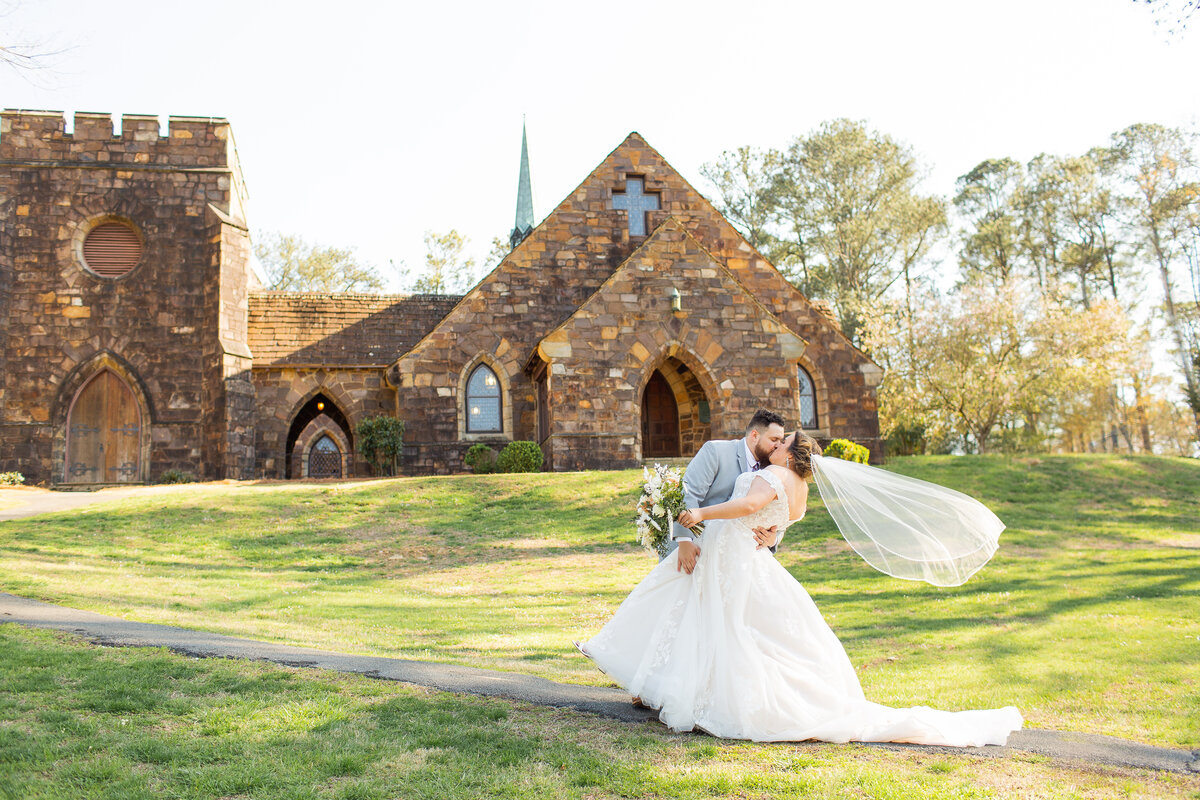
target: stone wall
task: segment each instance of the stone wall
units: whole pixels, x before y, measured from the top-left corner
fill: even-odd
[[[124,116],[120,135],[114,137],[111,117],[77,113],[71,135],[58,113],[5,111],[0,118],[0,177],[10,213],[5,215],[4,257],[12,268],[4,352],[4,404],[0,421],[0,470],[17,469],[37,484],[63,481],[67,413],[75,393],[97,369],[108,365],[130,384],[144,411],[141,434],[148,440],[138,479],[151,482],[166,469],[177,468],[204,478],[241,477],[221,453],[229,450],[218,421],[226,416],[223,351],[216,324],[222,265],[212,214],[216,212],[244,230],[245,222],[233,216],[244,208],[245,192],[229,127],[224,120],[171,118],[168,136],[160,136],[156,117]],[[142,240],[142,256],[134,269],[118,278],[102,278],[87,269],[80,256],[84,235],[98,221],[114,218],[133,226]],[[230,275],[244,268],[231,259],[225,265]]]
[[[285,477],[288,432],[299,411],[317,392],[324,392],[343,412],[352,428],[368,416],[395,415],[395,393],[384,374],[397,355],[411,348],[456,305],[460,297],[445,295],[381,295],[272,292],[252,292],[249,297],[249,343],[254,356],[253,377],[258,405],[255,474],[270,477]],[[369,475],[369,465],[354,453],[347,468],[351,475]]]
[[[15,237],[15,210],[10,171],[0,168],[0,471],[4,471],[4,463],[9,460],[16,461],[16,442],[4,438],[13,432],[4,427],[6,400],[5,384],[6,386],[8,347],[4,344],[10,340],[9,322],[12,294],[14,289],[13,254],[12,250]]]
[[[368,417],[393,414],[395,405],[394,390],[386,384],[382,367],[338,368],[280,366],[276,367],[257,367],[252,371],[258,412],[255,423],[256,441],[255,476],[270,478],[286,478],[288,433],[301,408],[316,395],[322,394],[332,402],[348,421],[351,437],[358,424]],[[370,475],[370,466],[355,453],[349,469],[351,475]]]
[[[217,464],[225,478],[250,479],[255,473],[255,423],[257,415],[255,390],[251,374],[252,356],[247,343],[249,328],[249,297],[251,290],[259,288],[258,281],[250,265],[251,246],[248,228],[242,219],[221,213],[209,206],[210,240],[220,245],[212,251],[213,267],[220,277],[214,302],[209,303],[210,314],[215,311],[214,326],[218,348],[211,363],[212,377],[206,384],[217,389],[209,418],[210,460]]]
[[[714,438],[738,438],[757,407],[788,409],[799,387],[785,369],[805,347],[805,342],[752,297],[727,270],[674,220],[668,220],[568,321],[544,338],[537,353],[548,365],[550,398],[554,413],[553,432],[545,448],[555,470],[637,465],[642,459],[639,399],[654,370],[669,374],[683,416],[690,417],[693,403],[702,397],[710,403],[711,419],[708,434]],[[685,286],[680,311],[671,310],[672,289]],[[687,455],[692,455],[701,443],[689,431]]]
[[[308,459],[312,446],[323,436],[328,435],[337,445],[341,454],[341,463],[342,477],[349,477],[353,475],[355,455],[350,441],[337,423],[326,414],[321,414],[306,425],[296,439],[288,477],[292,479],[309,478]]]

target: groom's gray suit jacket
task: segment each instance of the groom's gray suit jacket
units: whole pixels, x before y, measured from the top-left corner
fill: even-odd
[[[686,508],[704,507],[728,501],[733,493],[736,478],[753,466],[747,462],[745,439],[730,440],[714,440],[706,442],[689,464],[685,472],[683,482]],[[693,533],[676,523],[672,529],[673,534],[672,541],[667,553],[677,548],[676,538],[693,539]]]

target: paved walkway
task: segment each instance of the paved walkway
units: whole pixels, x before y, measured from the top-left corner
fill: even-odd
[[[452,692],[509,698],[540,705],[568,708],[630,722],[642,722],[656,718],[653,712],[631,707],[629,695],[618,689],[562,684],[521,674],[383,657],[358,656],[256,641],[163,625],[127,621],[119,618],[62,607],[0,593],[0,621],[70,632],[106,646],[163,647],[190,656],[240,658],[265,661],[293,667],[311,667],[359,674]],[[1030,752],[1052,757],[1107,765],[1200,774],[1200,752],[1150,746],[1107,736],[1039,730],[1023,730],[1012,734],[1006,747],[952,748],[888,744],[870,746],[944,753],[962,752],[999,757],[1013,751]]]
[[[111,488],[94,491],[86,491],[72,492],[20,487],[21,488],[0,488],[0,521],[27,517],[47,513],[74,509],[97,502],[123,498],[145,492],[150,487]]]
[[[231,490],[254,491],[260,486],[277,491],[280,487],[297,489],[318,486],[347,487],[378,479],[357,478],[321,481],[236,481],[232,480],[175,484],[123,486],[108,486],[103,488],[73,491],[63,490],[52,490],[36,487],[0,487],[0,521],[29,517],[47,513],[77,509],[95,503],[132,497]]]

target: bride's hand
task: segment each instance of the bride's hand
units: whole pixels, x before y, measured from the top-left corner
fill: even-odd
[[[679,524],[686,528],[690,528],[698,524],[704,520],[700,509],[687,509],[681,514],[678,519]]]

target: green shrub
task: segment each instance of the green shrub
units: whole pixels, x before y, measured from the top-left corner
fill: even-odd
[[[381,415],[364,419],[356,428],[357,450],[371,466],[374,475],[396,475],[403,447],[404,422],[394,417]]]
[[[823,455],[860,463],[867,464],[869,459],[869,448],[845,439],[835,439],[823,450]]]
[[[543,462],[543,453],[535,441],[514,441],[507,444],[498,457],[496,466],[498,471],[504,473],[533,472],[540,472]]]
[[[168,469],[160,475],[157,482],[160,484],[180,484],[194,482],[196,477],[179,469]]]
[[[475,474],[485,474],[495,472],[497,468],[497,454],[491,447],[482,443],[478,443],[471,446],[466,453],[464,460],[465,465]]]
[[[926,426],[918,424],[908,425],[900,425],[893,429],[886,441],[886,452],[888,457],[897,456],[907,456],[924,454],[927,445],[926,436]]]
[[[19,472],[5,472],[0,474],[0,485],[7,486],[15,486],[23,484],[25,481],[25,477]]]

